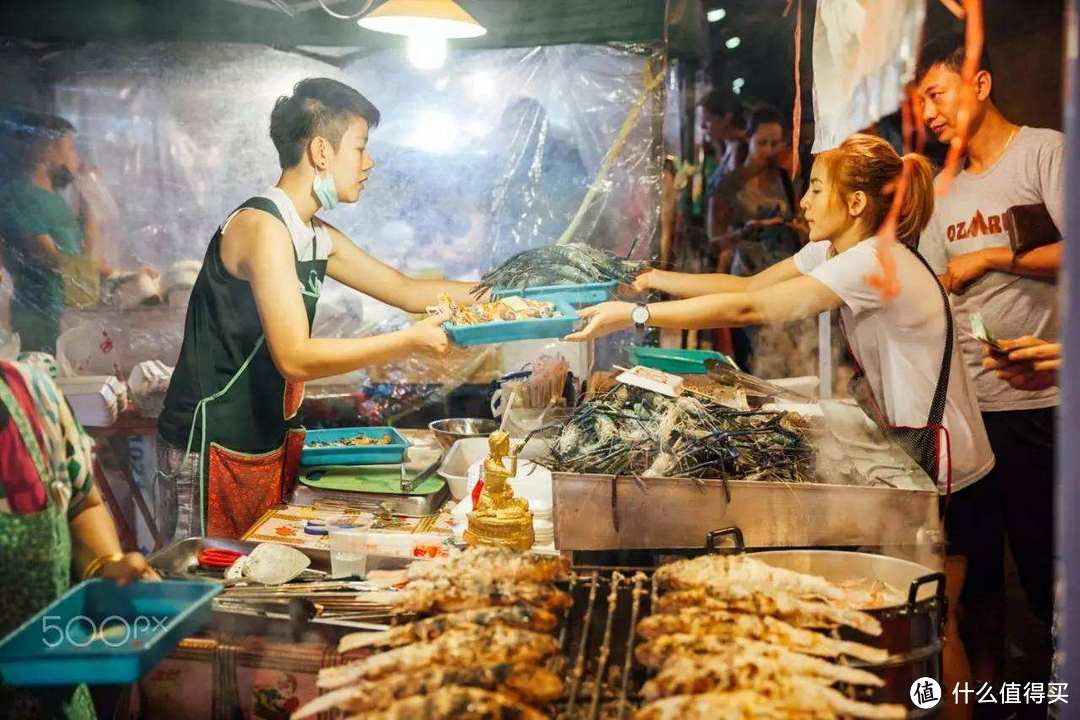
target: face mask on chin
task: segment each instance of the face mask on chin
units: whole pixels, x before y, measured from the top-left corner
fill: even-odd
[[[49,174],[52,185],[55,190],[61,190],[70,185],[74,178],[73,174],[66,166],[60,166],[50,170]]]
[[[335,208],[339,203],[339,199],[335,183],[329,172],[325,171],[316,171],[313,183],[313,192],[322,209],[331,210]]]

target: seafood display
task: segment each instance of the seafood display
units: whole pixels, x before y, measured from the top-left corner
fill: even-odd
[[[848,666],[848,658],[879,666],[890,657],[886,650],[821,632],[846,625],[874,638],[883,634],[880,621],[849,602],[871,599],[862,583],[841,587],[822,578],[772,566],[751,557],[709,555],[660,567],[653,576],[657,587],[667,591],[655,600],[652,615],[641,620],[636,627],[643,640],[634,654],[640,663],[657,671],[641,690],[645,705],[634,715],[635,720],[664,720],[778,718],[863,718],[874,720],[906,717],[905,707],[854,701],[833,687],[837,682],[852,687],[881,688],[885,682],[868,670]]]
[[[629,283],[647,267],[647,263],[625,260],[605,251],[578,243],[566,243],[527,250],[513,256],[497,268],[484,275],[472,291],[478,297],[493,289],[523,289],[550,285],[579,284],[613,281]]]
[[[393,440],[390,435],[384,435],[380,437],[373,437],[362,435],[355,436],[332,441],[321,441],[317,440],[308,443],[307,446],[313,448],[348,447],[362,447],[384,445],[388,445],[392,444]]]
[[[803,419],[796,413],[736,410],[707,397],[685,395],[675,398],[635,387],[619,385],[579,406],[563,426],[550,451],[549,465],[554,471],[587,474],[592,473],[656,477],[731,478],[793,482],[814,482],[814,454]]]
[[[429,315],[444,315],[453,326],[472,326],[499,321],[557,318],[562,316],[553,303],[541,300],[535,300],[512,296],[495,301],[465,305],[455,303],[445,294],[439,296],[439,304],[428,308]]]
[[[528,720],[549,717],[540,710],[564,695],[563,680],[545,665],[561,648],[553,633],[558,622],[556,612],[570,606],[571,598],[552,584],[569,576],[565,560],[479,546],[438,560],[418,562],[401,572],[377,574],[378,583],[400,585],[395,589],[365,593],[390,604],[398,612],[424,616],[381,632],[351,634],[340,640],[339,653],[375,652],[368,656],[337,667],[325,668],[319,672],[318,687],[328,691],[292,715],[298,720],[338,708],[346,717],[419,719],[464,718],[510,718]]]

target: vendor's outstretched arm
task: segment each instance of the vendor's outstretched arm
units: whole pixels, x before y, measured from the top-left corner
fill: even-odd
[[[801,274],[792,258],[788,258],[750,277],[744,277],[715,273],[702,274],[682,273],[659,270],[651,270],[639,276],[634,285],[638,291],[656,290],[680,298],[687,298],[720,293],[747,292],[770,287],[787,280],[798,278]]]
[[[267,343],[276,367],[287,380],[304,381],[336,375],[416,353],[445,352],[449,342],[440,325],[444,318],[430,318],[403,330],[365,338],[312,338],[295,270],[294,253],[289,233],[282,224],[262,213],[245,211],[234,219],[222,239],[222,258],[231,273],[230,260],[235,262],[235,275],[250,283]]]
[[[820,312],[839,308],[842,304],[840,297],[818,280],[807,276],[800,276],[765,289],[746,292],[722,293],[681,300],[649,304],[649,326],[663,328],[698,329],[780,323],[815,316]],[[616,331],[632,327],[632,303],[610,302],[583,309],[578,313],[588,322],[579,332],[567,336],[566,340],[584,340],[604,336]]]
[[[346,236],[335,228],[327,225],[333,244],[328,263],[328,275],[343,284],[408,312],[421,313],[428,307],[437,304],[439,295],[446,294],[453,301],[460,304],[470,304],[476,301],[469,293],[474,283],[439,280],[420,280],[411,278],[365,253]]]

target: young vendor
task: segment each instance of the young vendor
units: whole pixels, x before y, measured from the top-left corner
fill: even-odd
[[[377,108],[357,91],[332,79],[310,78],[297,83],[291,96],[278,99],[270,117],[270,135],[280,156],[281,176],[273,187],[241,204],[223,223],[210,242],[188,308],[183,345],[161,415],[156,496],[158,520],[165,534],[175,539],[191,536],[237,537],[287,494],[295,477],[304,435],[298,417],[305,382],[419,354],[444,354],[450,344],[437,316],[403,330],[373,337],[328,339],[310,336],[322,280],[327,275],[352,288],[408,312],[423,312],[442,292],[458,303],[472,303],[467,283],[413,280],[365,254],[345,235],[316,216],[317,211],[357,201],[374,163],[367,147],[369,131],[380,121]]]

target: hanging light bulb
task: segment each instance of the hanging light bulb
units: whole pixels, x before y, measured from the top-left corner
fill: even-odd
[[[389,0],[357,21],[360,26],[373,31],[400,35],[449,38],[468,38],[482,36],[488,31],[453,0]]]
[[[445,38],[432,36],[409,35],[407,41],[407,57],[415,67],[425,70],[433,70],[442,67],[447,57],[447,42]]]

